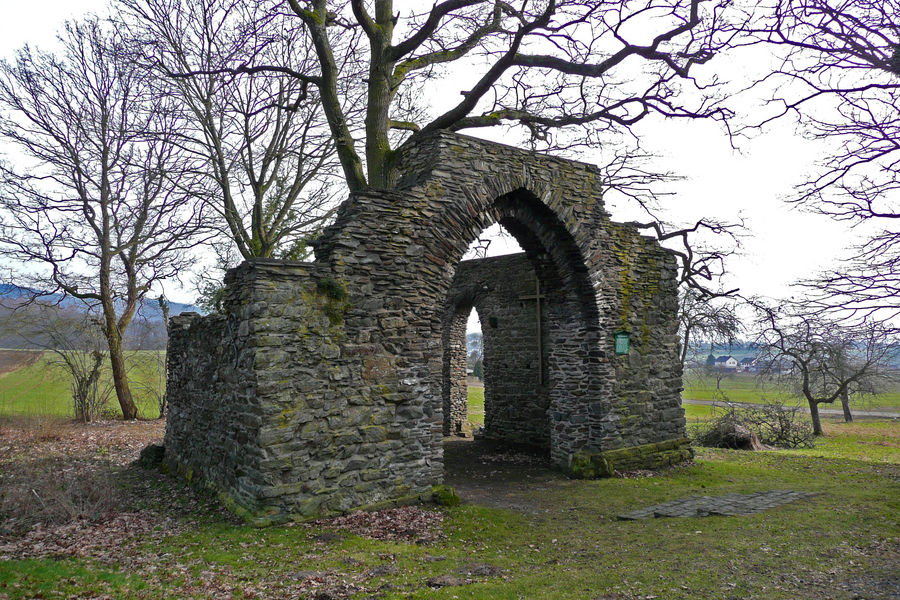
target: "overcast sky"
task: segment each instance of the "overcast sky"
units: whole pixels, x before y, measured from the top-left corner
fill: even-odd
[[[777,297],[790,294],[789,283],[832,265],[844,253],[854,234],[844,225],[791,209],[781,201],[812,167],[819,151],[816,144],[802,140],[787,121],[757,139],[740,143],[741,152],[733,151],[718,125],[711,123],[681,121],[675,123],[655,119],[644,123],[639,128],[645,148],[659,155],[657,166],[683,176],[684,180],[669,187],[677,194],[666,201],[667,216],[673,220],[686,222],[703,216],[729,220],[743,214],[751,230],[744,242],[743,255],[730,261],[728,284],[750,294],[760,294]],[[90,11],[104,11],[105,0],[48,0],[26,3],[19,0],[0,0],[0,56],[10,58],[15,49],[25,43],[43,47],[53,43],[55,32],[63,20]],[[193,301],[195,292],[167,284],[166,293],[175,301]],[[620,207],[612,206],[613,217],[617,220],[632,220],[636,215]],[[504,244],[493,244],[494,250]]]

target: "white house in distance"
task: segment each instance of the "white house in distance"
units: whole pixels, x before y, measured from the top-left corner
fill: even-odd
[[[714,365],[716,368],[728,370],[736,370],[739,364],[738,360],[732,356],[728,355],[729,356],[722,356],[716,357]]]
[[[755,358],[745,358],[740,361],[738,369],[739,371],[756,372],[757,368],[757,363]]]

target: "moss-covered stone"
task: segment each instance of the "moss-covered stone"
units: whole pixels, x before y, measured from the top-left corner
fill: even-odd
[[[142,468],[146,469],[159,468],[164,464],[165,452],[164,446],[156,444],[150,444],[141,450],[137,463]]]
[[[460,504],[461,500],[457,492],[451,486],[443,485],[435,485],[432,489],[432,501],[437,505],[451,507]]]
[[[653,470],[687,461],[693,458],[693,451],[688,438],[682,438],[599,452],[584,450],[580,450],[572,456],[568,470],[572,477],[588,479],[611,477],[616,473],[642,469]]]

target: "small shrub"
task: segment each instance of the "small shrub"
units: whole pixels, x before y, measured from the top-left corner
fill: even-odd
[[[799,447],[812,448],[814,444],[812,428],[803,420],[797,418],[797,409],[776,402],[751,408],[737,408],[731,405],[711,422],[699,425],[694,429],[693,439],[699,445],[709,447],[740,449],[750,449],[755,445],[752,439],[754,435],[760,444],[785,448],[795,448]]]
[[[327,300],[322,307],[322,309],[332,325],[340,325],[343,321],[344,314],[350,306],[348,301],[349,294],[344,284],[335,279],[326,277],[318,280],[317,287],[317,292]]]
[[[15,481],[7,481],[0,491],[0,529],[17,533],[26,531],[36,525],[58,525],[81,519],[94,520],[103,520],[116,513],[120,499],[116,491],[116,483],[108,467],[74,469],[70,470],[61,469],[55,461],[32,463],[25,471],[16,473]]]
[[[754,449],[754,436],[738,411],[732,406],[726,411],[707,424],[698,426],[694,433],[694,441],[700,446],[733,449]],[[756,446],[760,442],[756,439]]]
[[[87,423],[93,421],[99,417],[109,398],[109,387],[101,384],[100,379],[101,371],[105,356],[103,352],[95,350],[90,352],[56,350],[62,359],[61,363],[66,367],[71,378],[71,385],[74,413],[76,420]]]
[[[333,278],[326,277],[318,280],[317,288],[319,293],[333,300],[340,302],[347,300],[349,296],[349,294],[345,286],[339,281]]]
[[[743,411],[745,420],[750,428],[755,431],[763,443],[770,445],[787,448],[812,448],[814,444],[814,437],[812,428],[803,415],[798,418],[800,411],[794,407],[787,407],[779,401]]]

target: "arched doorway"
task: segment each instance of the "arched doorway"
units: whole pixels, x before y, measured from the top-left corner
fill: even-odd
[[[462,377],[465,315],[474,307],[481,318],[484,349],[485,438],[548,450],[556,463],[562,466],[573,450],[587,440],[588,408],[577,401],[599,380],[598,366],[583,349],[598,344],[597,300],[586,274],[588,270],[573,240],[559,221],[529,190],[519,189],[498,197],[485,209],[485,216],[499,222],[515,237],[524,253],[460,262],[455,271],[442,314],[442,391],[443,435],[449,435],[465,429],[465,387]]]
[[[500,377],[496,385],[511,383],[520,403],[522,389],[546,390],[546,404],[531,410],[498,411],[494,435],[546,440],[552,464],[574,475],[594,477],[634,468],[650,468],[683,460],[690,454],[680,402],[681,374],[677,342],[675,263],[671,256],[631,225],[613,223],[603,208],[600,171],[593,167],[445,132],[436,132],[395,153],[391,190],[356,191],[340,208],[335,222],[316,243],[316,263],[251,260],[228,273],[224,314],[175,319],[169,344],[171,417],[167,423],[166,455],[175,468],[207,480],[238,505],[268,521],[290,514],[321,515],[375,503],[425,497],[443,476],[444,393],[444,332],[459,264],[470,242],[488,226],[500,222],[518,241],[533,275],[516,278],[537,298],[518,301],[524,315],[541,299],[540,326],[540,352],[531,342],[510,345],[522,358],[523,383]],[[502,333],[512,322],[508,316],[482,314],[482,319]],[[475,288],[461,294],[477,307],[482,297]],[[617,334],[631,341],[620,354],[613,345]]]

